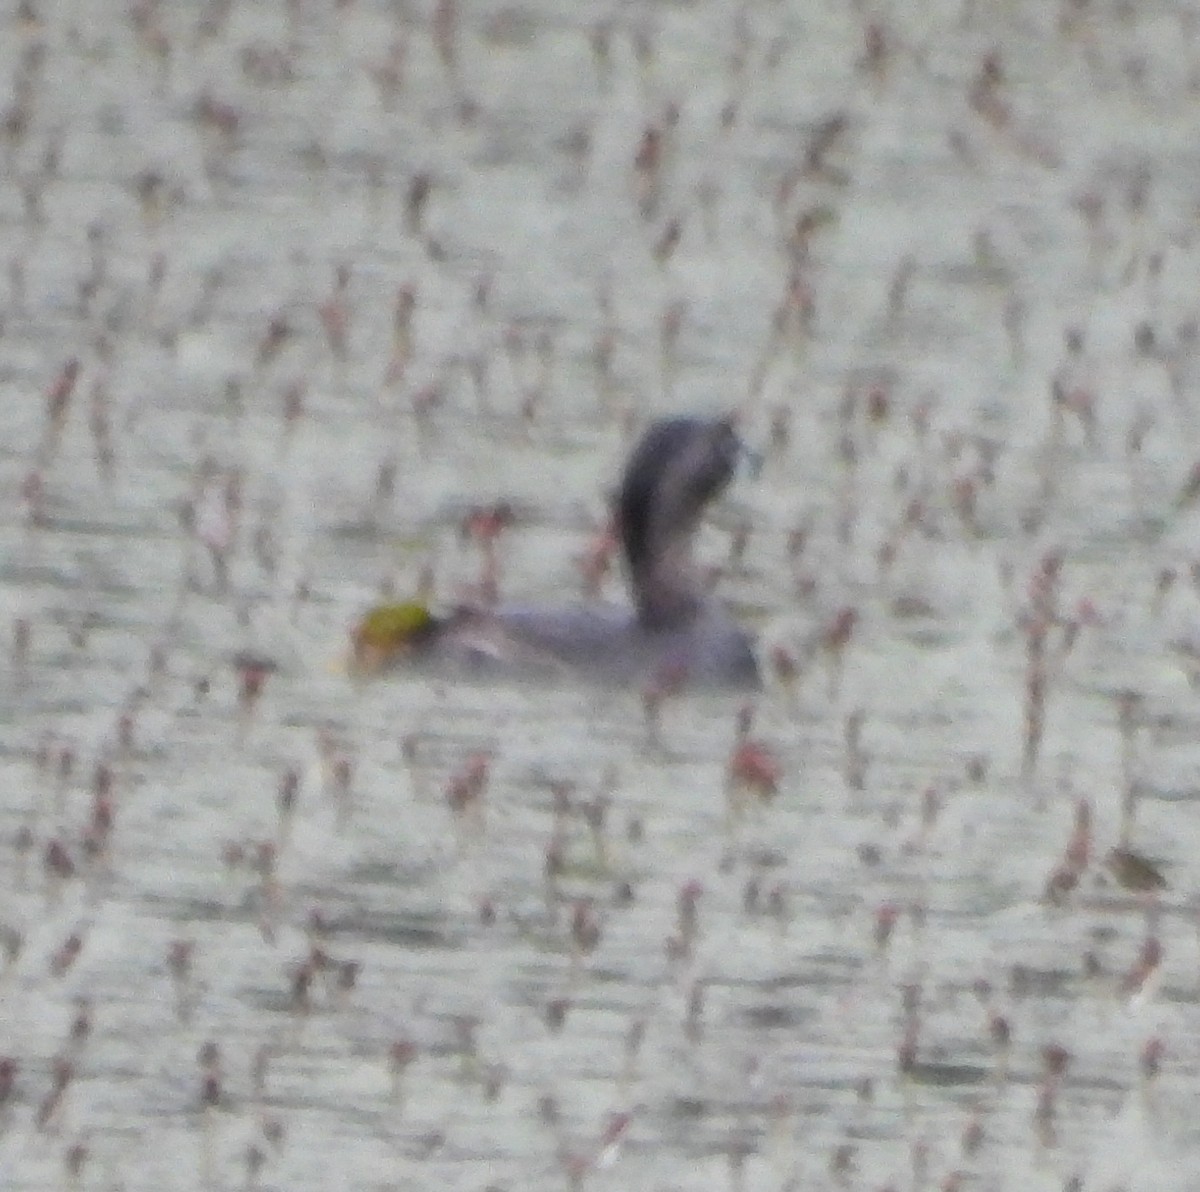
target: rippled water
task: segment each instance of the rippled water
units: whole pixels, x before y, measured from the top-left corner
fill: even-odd
[[[719,4],[137,3],[35,1],[4,17],[3,227],[0,608],[10,636],[0,677],[0,927],[0,1170],[5,1188],[765,1188],[1188,1189],[1200,1182],[1200,1136],[1188,1107],[1200,1057],[1194,806],[1197,777],[1195,510],[1186,486],[1196,457],[1197,22],[1186,5],[1042,4]],[[648,726],[641,693],[451,683],[413,674],[355,687],[338,668],[350,624],[382,592],[460,595],[479,579],[479,551],[459,530],[473,505],[510,500],[517,518],[500,542],[504,595],[556,600],[573,590],[630,437],[654,412],[734,409],[761,458],[702,534],[721,592],[759,630],[771,680],[750,730],[781,771],[773,800],[727,793],[738,700],[683,692]],[[1106,866],[1130,787],[1138,795],[1128,842],[1167,878],[1160,896],[1123,889]],[[1065,898],[1046,897],[1085,798],[1095,841]],[[1044,733],[1027,745],[1023,717],[1039,624],[1045,632]],[[489,760],[480,804],[456,821],[445,794],[480,752]],[[239,701],[239,650],[276,663],[256,701]],[[829,632],[849,609],[857,618],[840,655]],[[780,651],[801,666],[794,689],[776,675]]]

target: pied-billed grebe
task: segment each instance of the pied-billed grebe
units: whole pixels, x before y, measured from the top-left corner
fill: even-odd
[[[692,685],[755,687],[760,679],[750,636],[705,589],[692,558],[692,540],[704,510],[732,481],[742,449],[731,418],[678,417],[656,421],[645,432],[626,462],[617,503],[617,525],[626,573],[633,594],[633,608],[609,603],[580,603],[559,607],[505,605],[483,608],[460,608],[440,618],[415,605],[388,606],[369,613],[354,632],[357,668],[372,671],[400,657],[430,664],[490,672],[497,666],[535,673],[559,672],[608,683],[624,684],[660,678]]]

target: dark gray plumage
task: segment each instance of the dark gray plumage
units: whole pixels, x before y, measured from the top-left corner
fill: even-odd
[[[634,447],[624,469],[617,502],[617,522],[626,574],[633,594],[633,608],[601,602],[553,608],[515,605],[459,609],[444,620],[419,653],[435,665],[451,662],[481,673],[508,668],[529,673],[560,673],[607,683],[630,684],[669,672],[687,684],[714,687],[754,687],[760,680],[750,636],[705,589],[692,559],[692,539],[706,507],[727,488],[734,475],[742,448],[731,420],[681,417],[654,421]]]

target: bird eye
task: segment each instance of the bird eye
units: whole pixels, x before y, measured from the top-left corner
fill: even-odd
[[[744,450],[743,445],[734,428],[728,421],[723,421],[720,425],[714,444],[714,463],[722,474],[722,483],[727,482],[736,471]]]

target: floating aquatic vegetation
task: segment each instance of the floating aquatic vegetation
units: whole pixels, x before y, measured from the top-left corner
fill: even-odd
[[[377,606],[368,611],[358,623],[352,634],[352,668],[358,674],[373,674],[395,662],[429,640],[440,623],[426,605],[416,600]]]

